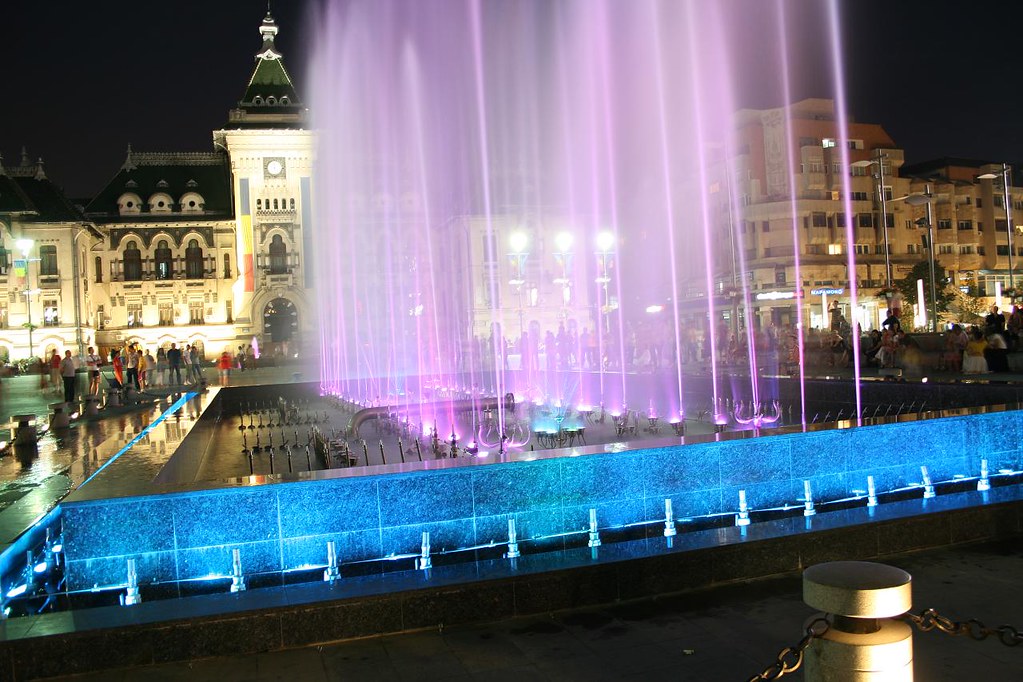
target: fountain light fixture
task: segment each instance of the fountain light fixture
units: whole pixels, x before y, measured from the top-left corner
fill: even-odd
[[[654,314],[662,312],[664,310],[664,306],[659,304],[654,304],[646,307],[645,312],[649,314]]]
[[[609,253],[613,250],[616,240],[614,233],[608,230],[605,230],[598,233],[595,240],[597,248],[600,253]]]
[[[18,249],[22,252],[25,257],[28,257],[31,250],[34,244],[34,240],[25,238],[16,241],[15,243]]]

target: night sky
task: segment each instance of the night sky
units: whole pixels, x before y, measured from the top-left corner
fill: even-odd
[[[78,199],[98,192],[120,167],[128,144],[141,151],[210,151],[212,130],[221,127],[244,90],[260,43],[258,26],[267,5],[259,0],[179,0],[164,2],[60,0],[4,3],[5,91],[0,140],[5,165],[18,164],[23,144],[33,159],[43,156],[48,175]],[[855,119],[882,124],[912,163],[946,155],[1012,162],[1023,159],[1018,111],[1023,100],[1018,65],[1018,25],[1023,16],[1023,3],[965,4],[956,0],[842,0],[848,104]],[[276,0],[272,8],[281,30],[277,44],[302,95],[309,0]],[[796,97],[831,97],[825,78],[811,72],[796,75]],[[765,61],[750,47],[737,57],[751,83],[759,79],[754,69]],[[790,13],[820,13],[824,0],[791,0]],[[822,28],[792,37],[793,46],[820,44],[825,37]],[[753,88],[744,104],[755,107],[779,106]],[[454,0],[424,0],[444,9],[459,4]]]

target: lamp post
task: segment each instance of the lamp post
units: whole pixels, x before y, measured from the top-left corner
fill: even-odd
[[[34,358],[33,333],[33,328],[31,316],[31,298],[34,292],[30,286],[30,262],[37,259],[28,258],[35,241],[29,239],[21,239],[16,241],[16,245],[23,254],[25,263],[25,291],[23,292],[26,297],[27,315],[27,322],[29,349],[29,359]]]
[[[867,167],[873,165],[877,166],[878,172],[874,177],[878,179],[878,194],[880,202],[882,230],[884,250],[886,279],[886,287],[890,289],[893,283],[887,220],[886,199],[884,188],[884,160],[888,158],[887,155],[878,150],[876,159],[858,161],[851,164],[855,167]]]
[[[555,255],[560,258],[562,267],[562,276],[553,282],[562,286],[562,303],[566,310],[571,299],[569,268],[569,260],[571,256],[571,249],[574,239],[573,235],[568,232],[564,231],[559,233],[555,236]],[[567,309],[564,316],[567,317]]]
[[[600,257],[601,267],[601,275],[596,279],[597,283],[601,285],[603,294],[603,303],[602,307],[604,322],[604,332],[610,334],[610,314],[611,308],[609,294],[609,287],[610,279],[608,271],[608,261],[613,251],[615,243],[615,236],[613,232],[609,231],[603,231],[597,234],[596,240],[597,252]]]
[[[930,291],[931,301],[931,318],[930,323],[931,331],[937,332],[937,324],[936,290],[935,275],[935,260],[932,211],[931,203],[932,197],[930,184],[926,184],[923,194],[910,195],[906,198],[906,202],[911,205],[919,205],[924,204],[926,208],[926,217],[925,221],[928,231],[927,243],[928,241]],[[922,221],[918,220],[916,224],[921,225]]]
[[[522,288],[525,283],[524,272],[524,262],[528,255],[527,249],[528,243],[528,235],[520,230],[511,234],[509,238],[510,256],[515,259],[515,278],[508,282],[515,287],[518,295],[518,309],[520,324],[520,337],[524,332],[524,315],[522,299]]]
[[[1014,292],[1013,255],[1013,223],[1011,210],[1010,183],[1010,173],[1011,167],[1003,162],[1001,174],[1003,190],[1003,198],[1006,215],[1009,285],[1010,291]],[[985,173],[977,176],[978,179],[986,179],[991,180],[999,178],[999,174],[993,173]]]

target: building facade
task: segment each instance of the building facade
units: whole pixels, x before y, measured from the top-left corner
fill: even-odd
[[[868,329],[877,328],[888,314],[890,282],[905,278],[916,264],[929,259],[927,205],[930,201],[935,260],[948,274],[951,285],[980,294],[989,303],[995,302],[995,286],[1008,293],[1017,278],[1010,275],[1009,259],[1023,256],[1022,246],[1008,244],[1011,235],[1003,197],[1002,166],[958,159],[944,160],[905,167],[903,153],[879,124],[850,123],[846,132],[849,168],[844,159],[833,101],[813,99],[777,109],[740,111],[736,118],[736,150],[718,171],[720,191],[712,192],[718,236],[714,261],[720,265],[715,280],[725,317],[743,315],[741,299],[744,281],[749,284],[755,326],[795,324],[821,328],[828,326],[828,308],[837,301],[846,318]],[[858,302],[853,309],[848,264],[849,248],[854,251]],[[1009,179],[1010,207],[1023,208],[1023,200]],[[803,300],[803,319],[798,321],[796,299]],[[796,281],[796,257],[800,262],[800,281]]]
[[[213,132],[213,149],[205,152],[135,152],[129,147],[124,163],[108,184],[84,206],[75,206],[46,178],[41,160],[0,171],[0,356],[13,360],[70,348],[77,353],[90,344],[104,351],[137,341],[152,349],[172,343],[197,345],[207,357],[254,343],[265,351],[295,355],[312,336],[311,271],[304,262],[311,242],[313,135],[307,127],[308,116],[274,43],[279,28],[269,13],[260,26],[262,45],[244,94],[222,128]],[[16,246],[31,241],[26,257]],[[29,317],[34,338],[29,344]]]

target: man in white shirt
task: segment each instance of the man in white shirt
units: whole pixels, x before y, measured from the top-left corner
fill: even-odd
[[[185,376],[189,383],[191,383],[191,345],[185,345],[181,350],[181,361],[185,371]]]
[[[74,400],[76,372],[76,367],[70,350],[66,350],[64,358],[60,361],[59,370],[63,381],[64,391],[64,402],[71,404]]]
[[[136,390],[140,390],[140,386],[138,374],[138,366],[139,354],[136,346],[133,344],[128,346],[125,360],[126,378],[126,385],[134,386]]]

